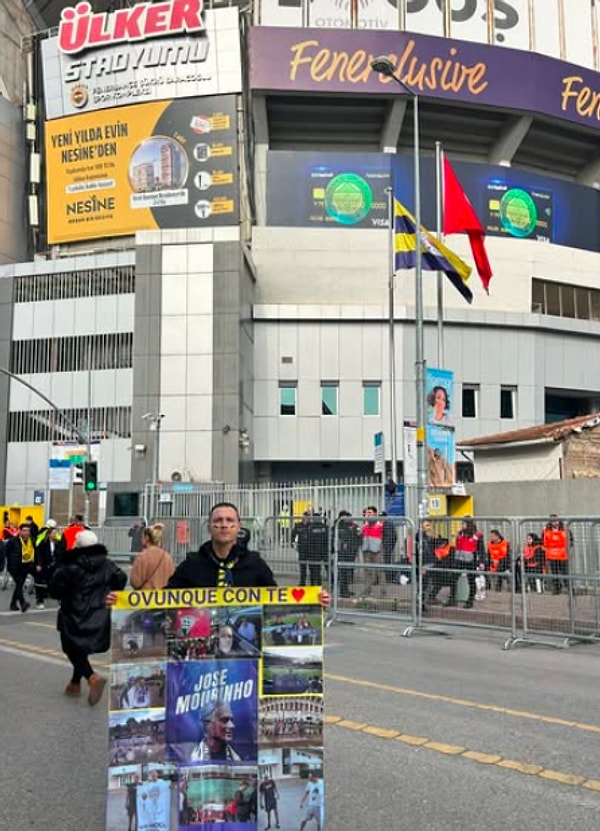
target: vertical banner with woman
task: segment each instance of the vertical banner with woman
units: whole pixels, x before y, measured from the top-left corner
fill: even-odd
[[[427,428],[426,433],[428,465],[428,484],[430,488],[451,487],[455,482],[455,440],[454,417],[454,373],[448,370],[427,367],[426,374]]]

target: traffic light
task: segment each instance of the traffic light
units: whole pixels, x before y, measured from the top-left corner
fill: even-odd
[[[92,492],[97,490],[98,486],[98,467],[97,462],[85,462],[83,468],[84,490],[87,492]]]

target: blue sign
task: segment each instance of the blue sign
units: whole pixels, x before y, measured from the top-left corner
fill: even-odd
[[[395,492],[392,496],[386,493],[385,502],[385,510],[388,516],[405,516],[405,490],[403,484],[398,484]]]
[[[45,495],[44,491],[40,490],[34,490],[33,504],[37,506],[43,505],[45,501]]]

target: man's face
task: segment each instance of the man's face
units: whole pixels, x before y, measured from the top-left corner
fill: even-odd
[[[232,712],[228,706],[216,708],[207,728],[207,737],[213,738],[225,742],[229,742],[233,739],[233,735],[235,724]]]
[[[223,544],[228,543],[235,543],[241,526],[239,518],[236,512],[233,508],[225,507],[215,508],[210,518],[209,528],[211,539],[215,542]]]
[[[19,534],[23,540],[28,540],[30,537],[30,529],[27,525],[19,530]]]

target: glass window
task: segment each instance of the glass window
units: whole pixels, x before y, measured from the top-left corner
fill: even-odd
[[[532,313],[544,314],[545,310],[544,289],[544,282],[534,278],[532,281]]]
[[[516,389],[513,387],[502,387],[500,394],[500,415],[501,419],[514,419],[516,410]]]
[[[573,286],[565,285],[561,285],[561,315],[568,318],[575,318],[575,291]]]
[[[280,415],[296,415],[296,409],[297,389],[295,385],[281,385],[279,389],[280,393]]]
[[[338,386],[334,384],[321,384],[321,397],[322,415],[326,416],[338,414]]]
[[[576,287],[575,290],[575,295],[576,309],[575,316],[580,319],[587,320],[593,319],[590,312],[590,293],[589,289]]]
[[[560,316],[561,312],[560,307],[560,284],[548,282],[546,285],[546,300],[545,313],[549,315]]]
[[[478,387],[474,385],[463,385],[462,392],[462,418],[477,418],[477,399]]]
[[[363,414],[366,416],[380,416],[380,383],[365,383],[363,386]]]

